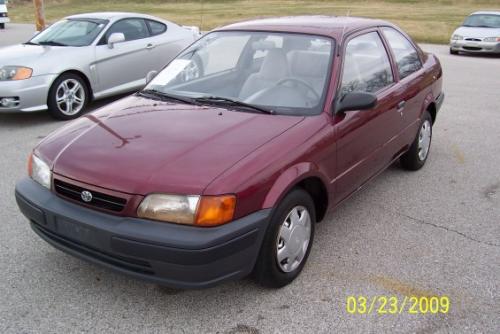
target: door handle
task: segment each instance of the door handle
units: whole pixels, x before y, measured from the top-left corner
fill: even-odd
[[[146,49],[153,49],[155,46],[153,44],[149,43],[148,45],[147,43]]]
[[[402,101],[400,102],[399,102],[397,106],[397,110],[398,112],[402,112],[403,111],[406,104],[406,101]]]

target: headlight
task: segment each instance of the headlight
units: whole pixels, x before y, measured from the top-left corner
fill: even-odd
[[[27,67],[13,66],[5,66],[1,68],[0,69],[0,81],[15,80],[23,80],[31,78],[33,70],[32,69]]]
[[[464,37],[460,35],[455,34],[452,36],[452,40],[463,40]]]
[[[487,37],[489,38],[485,38],[484,41],[487,42],[500,42],[500,37]]]
[[[35,155],[33,153],[30,157],[28,165],[28,172],[32,179],[48,189],[52,188],[51,187],[52,172],[51,171],[49,165]]]
[[[138,217],[174,223],[199,226],[215,226],[227,223],[233,219],[234,212],[236,201],[235,195],[213,196],[187,196],[159,194],[151,194],[146,197],[139,206],[137,213]]]

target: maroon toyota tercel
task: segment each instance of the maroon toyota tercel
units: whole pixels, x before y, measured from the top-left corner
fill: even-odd
[[[434,120],[443,100],[441,67],[436,56],[424,52],[400,29],[384,21],[356,18],[326,17],[290,17],[252,21],[230,25],[209,33],[185,50],[156,76],[152,75],[145,89],[70,123],[47,137],[35,149],[29,161],[29,178],[20,181],[16,188],[17,203],[37,234],[55,247],[78,257],[142,279],[173,287],[190,288],[206,287],[253,273],[257,281],[265,286],[280,287],[289,283],[299,275],[311,250],[315,226],[333,208],[396,160],[407,170],[418,170],[428,158]]]

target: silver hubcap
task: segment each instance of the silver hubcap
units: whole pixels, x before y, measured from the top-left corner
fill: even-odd
[[[432,133],[431,124],[427,119],[422,125],[422,126],[419,133],[418,144],[418,154],[419,158],[421,161],[425,160],[428,154],[430,146]]]
[[[64,114],[70,116],[74,115],[80,112],[85,102],[85,91],[82,85],[76,80],[72,79],[69,79],[62,82],[58,87],[56,93],[56,100],[59,111]]]
[[[282,224],[277,239],[277,263],[280,269],[284,272],[290,272],[298,268],[305,256],[309,245],[311,234],[311,219],[308,210],[302,206],[296,206],[291,210]]]

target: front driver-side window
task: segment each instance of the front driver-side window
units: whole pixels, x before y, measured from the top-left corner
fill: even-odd
[[[414,47],[401,33],[392,28],[383,28],[383,31],[388,42],[394,54],[398,69],[400,80],[419,70],[422,66],[417,50]]]
[[[347,43],[344,60],[341,89],[342,96],[351,92],[363,92],[374,93],[392,84],[394,80],[388,55],[380,37],[377,32],[371,32],[353,38]]]
[[[129,19],[124,19],[117,22],[113,24],[105,34],[105,39],[99,44],[106,44],[108,39],[111,34],[116,33],[123,33],[125,37],[125,41],[130,41],[149,37],[149,33],[148,28],[144,20],[136,18]]]

